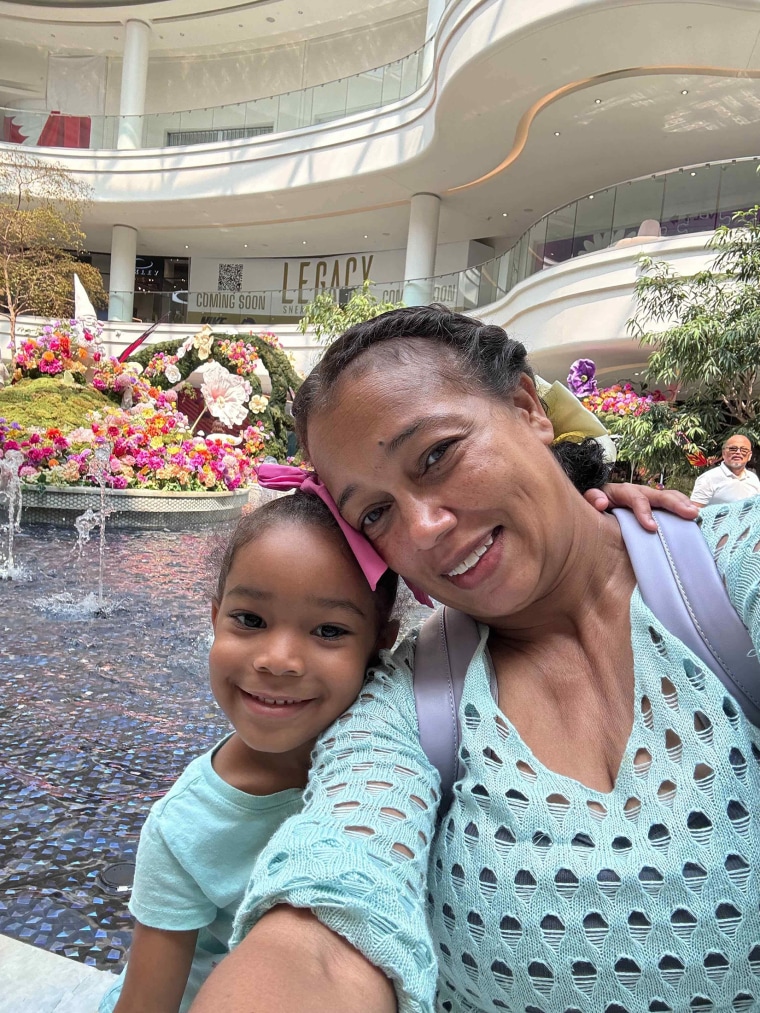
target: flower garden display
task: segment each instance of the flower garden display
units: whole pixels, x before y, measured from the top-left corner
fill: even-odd
[[[20,451],[24,457],[19,473],[29,497],[50,504],[55,490],[65,509],[97,486],[91,465],[96,451],[110,447],[102,480],[112,499],[138,493],[143,497],[188,495],[188,510],[207,509],[198,505],[208,494],[226,498],[255,484],[255,466],[265,455],[286,460],[287,434],[292,424],[284,409],[289,390],[302,382],[273,336],[217,336],[207,328],[185,341],[149,347],[126,364],[104,354],[96,333],[73,321],[58,321],[20,342],[11,384],[0,391],[0,460],[10,451]],[[179,408],[186,377],[204,361],[208,363],[199,392],[192,390],[208,415],[197,417],[193,425]],[[91,403],[72,420],[70,412],[52,425],[43,407],[54,394],[71,394],[81,391]],[[258,362],[266,362],[272,381],[272,394],[267,398],[255,373]],[[15,392],[28,387],[24,414],[14,420]],[[214,424],[201,429],[204,416]],[[79,498],[63,493],[80,489]],[[210,428],[232,430],[226,433],[210,432]]]

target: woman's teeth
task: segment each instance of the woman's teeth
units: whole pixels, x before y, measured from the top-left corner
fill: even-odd
[[[460,575],[473,568],[493,543],[493,535],[490,535],[487,541],[481,546],[475,549],[472,553],[467,556],[465,560],[454,569],[448,573],[449,577]]]

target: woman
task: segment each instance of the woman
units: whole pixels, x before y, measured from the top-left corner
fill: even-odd
[[[305,1010],[428,1011],[438,985],[438,1010],[604,1011],[611,1012],[754,1009],[760,1001],[760,914],[758,910],[760,735],[743,717],[712,673],[705,672],[642,604],[617,521],[587,504],[550,451],[554,434],[536,392],[523,347],[495,327],[429,309],[395,311],[346,332],[303,386],[295,407],[301,439],[346,520],[365,534],[392,568],[439,600],[482,622],[482,643],[469,669],[461,706],[463,774],[450,804],[436,825],[439,779],[419,747],[410,677],[411,649],[400,649],[395,672],[369,681],[356,705],[329,732],[317,751],[304,814],[289,821],[262,856],[239,918],[242,932],[264,915],[200,995],[197,1011]],[[703,512],[703,530],[756,647],[760,641],[760,507],[738,514],[734,508]],[[585,444],[561,449],[563,466],[586,486],[598,485],[597,460]]]

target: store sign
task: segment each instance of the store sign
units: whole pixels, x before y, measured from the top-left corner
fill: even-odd
[[[383,285],[383,278],[396,282],[403,273],[403,251],[391,251],[378,254],[361,254],[281,260],[244,259],[223,261],[194,257],[191,262],[188,305],[188,319],[196,322],[221,323],[256,323],[256,313],[283,318],[300,318],[304,307],[318,292],[332,290],[338,298],[349,298],[350,292],[370,281],[379,298],[393,299],[398,286]],[[388,289],[388,295],[382,296],[383,289]]]
[[[304,306],[320,292],[330,291],[341,301],[349,299],[352,292],[371,281],[371,291],[380,301],[400,301],[403,297],[404,249],[379,252],[269,260],[253,258],[226,259],[192,258],[190,268],[187,321],[214,324],[257,324],[257,315],[285,322],[302,317]],[[456,272],[466,267],[470,244],[464,242],[440,246],[437,256],[438,271]],[[457,292],[451,278],[442,277],[432,298],[443,299],[446,286]]]

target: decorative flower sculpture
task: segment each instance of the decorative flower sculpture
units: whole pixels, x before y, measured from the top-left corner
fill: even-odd
[[[568,386],[577,397],[581,398],[598,394],[598,389],[595,379],[596,367],[593,360],[585,359],[578,359],[571,365],[567,380]]]
[[[232,374],[217,363],[213,363],[205,372],[201,391],[208,411],[228,428],[242,424],[245,420],[248,412],[247,403],[251,395],[251,384],[241,377]]]

